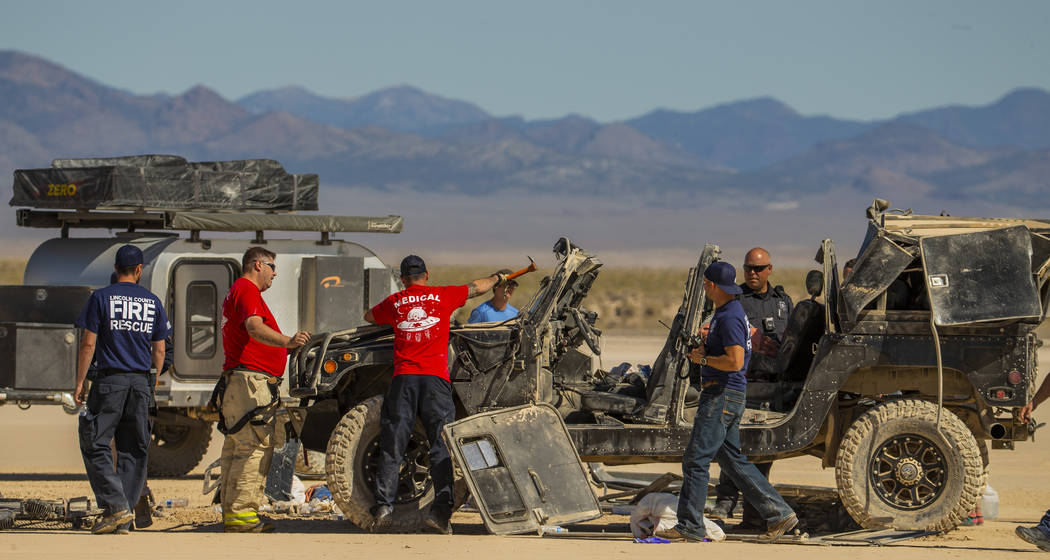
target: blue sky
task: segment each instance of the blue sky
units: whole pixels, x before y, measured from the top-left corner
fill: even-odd
[[[606,121],[629,118],[659,107],[689,111],[741,99],[770,94],[806,114],[828,114],[841,118],[874,119],[943,104],[986,105],[1017,86],[1050,87],[1050,1],[886,1],[872,2],[797,0],[756,2],[488,1],[375,2],[245,1],[1,1],[0,47],[40,55],[104,83],[139,93],[178,93],[200,83],[233,100],[254,91],[296,84],[327,96],[355,97],[390,85],[410,84],[443,96],[471,101],[495,115],[519,114],[531,119],[578,113]]]

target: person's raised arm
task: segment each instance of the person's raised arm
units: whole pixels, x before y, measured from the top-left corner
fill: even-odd
[[[506,275],[498,273],[491,274],[492,275],[472,281],[468,285],[468,298],[472,298],[483,294],[489,291],[493,288],[506,280]]]

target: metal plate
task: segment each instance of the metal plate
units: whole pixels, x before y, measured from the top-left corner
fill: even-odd
[[[560,416],[554,408],[545,403],[482,413],[446,425],[443,432],[451,453],[464,475],[477,504],[487,529],[494,534],[512,534],[538,531],[542,525],[559,525],[595,519],[601,515],[600,507],[590,486],[586,472]]]
[[[1039,319],[1042,311],[1039,296],[1032,273],[1032,241],[1028,230],[1024,225],[978,232],[923,238],[920,243],[931,307],[936,324],[943,326],[1012,319]]]
[[[913,255],[886,237],[879,235],[872,240],[858,259],[849,278],[841,285],[841,295],[848,318],[852,322],[856,321],[858,313],[869,303],[885,291],[911,263],[914,259]]]

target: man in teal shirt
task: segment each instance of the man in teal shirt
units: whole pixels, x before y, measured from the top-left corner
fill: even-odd
[[[516,281],[510,280],[493,288],[493,297],[475,308],[471,313],[468,319],[467,323],[498,322],[516,318],[519,312],[517,308],[509,304],[510,297],[518,285]],[[500,269],[499,274],[508,275],[513,272],[508,269]]]

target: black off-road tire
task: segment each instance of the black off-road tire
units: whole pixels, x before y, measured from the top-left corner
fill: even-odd
[[[364,401],[346,413],[331,434],[328,445],[325,466],[328,487],[337,505],[347,519],[361,529],[370,530],[373,524],[373,517],[370,510],[374,503],[374,484],[366,478],[366,450],[378,439],[380,431],[380,415],[384,396],[375,396]],[[430,505],[435,497],[433,487],[431,483],[423,495],[414,500],[395,504],[391,520],[384,530],[388,532],[414,532],[422,530]],[[460,506],[466,500],[469,490],[463,480],[457,479],[453,488],[455,507]],[[417,435],[425,439],[421,425],[417,422],[415,429]]]
[[[179,477],[187,474],[201,462],[211,442],[213,427],[211,422],[192,419],[184,419],[189,425],[165,425],[158,421],[154,425],[148,457],[148,477]]]
[[[948,410],[942,410],[940,435],[936,429],[937,405],[922,400],[900,400],[879,404],[861,415],[844,433],[836,461],[836,481],[843,505],[858,524],[865,528],[876,528],[888,524],[894,528],[943,532],[956,528],[974,508],[985,482],[986,472],[979,443],[960,418]],[[882,486],[877,482],[879,470],[884,472]],[[918,503],[906,503],[908,497],[918,497]],[[933,492],[912,492],[921,489],[934,488]],[[912,451],[901,451],[902,443]]]

